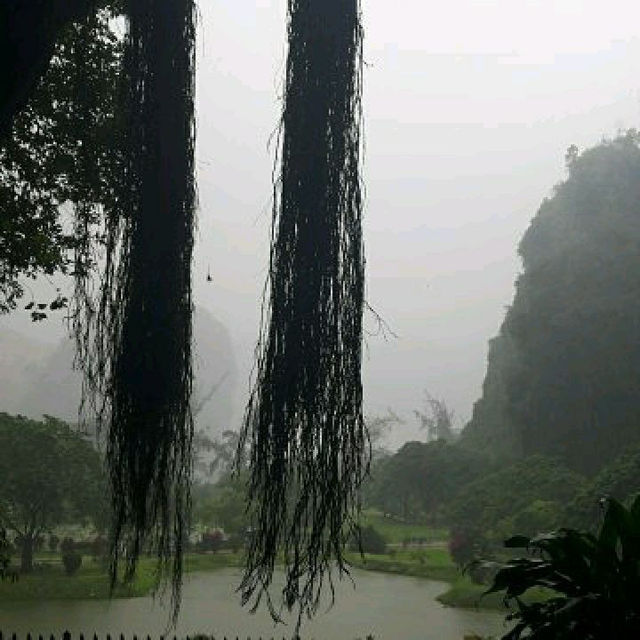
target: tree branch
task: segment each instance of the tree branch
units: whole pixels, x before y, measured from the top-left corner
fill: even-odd
[[[2,60],[0,67],[0,134],[0,140],[10,133],[15,114],[23,108],[41,77],[47,68],[53,52],[55,42],[61,30],[68,24],[89,14],[96,4],[95,0],[31,0],[27,3],[23,0],[4,0],[0,5],[0,53]]]

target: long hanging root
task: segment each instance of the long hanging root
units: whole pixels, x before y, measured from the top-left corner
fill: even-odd
[[[361,224],[360,136],[361,122],[362,37],[359,0],[288,0],[289,47],[286,72],[286,90],[279,145],[280,178],[275,187],[268,298],[265,302],[255,385],[247,408],[241,450],[247,440],[251,446],[249,502],[253,530],[241,589],[244,602],[257,607],[264,595],[275,619],[280,615],[268,592],[277,558],[284,558],[285,581],[281,596],[287,610],[299,606],[298,619],[315,614],[326,577],[333,593],[332,568],[347,572],[342,548],[357,529],[354,517],[358,508],[358,489],[368,468],[369,447],[362,412],[361,358],[364,293],[364,261]]]
[[[122,171],[117,177],[119,191],[116,205],[105,210],[105,256],[99,300],[93,300],[85,283],[79,287],[84,316],[77,321],[78,361],[84,370],[87,401],[92,401],[99,420],[107,429],[107,458],[112,489],[113,527],[111,554],[111,577],[113,586],[123,565],[125,578],[132,578],[141,552],[157,554],[159,577],[170,576],[174,617],[178,611],[182,574],[182,552],[189,517],[193,427],[190,406],[192,382],[191,349],[191,269],[195,200],[193,162],[194,140],[194,52],[195,30],[193,0],[129,0],[124,3],[128,20],[122,85],[122,140]]]

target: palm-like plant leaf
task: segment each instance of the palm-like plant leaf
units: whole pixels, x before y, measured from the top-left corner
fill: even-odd
[[[609,500],[603,523],[597,536],[572,529],[562,529],[535,537],[515,536],[504,542],[508,548],[527,548],[528,556],[510,560],[496,573],[493,583],[486,593],[505,592],[504,601],[512,610],[507,619],[516,623],[502,640],[603,640],[611,638],[640,638],[640,498],[637,498],[629,510],[614,500]],[[521,597],[533,587],[544,587],[554,594],[544,601],[528,604]]]

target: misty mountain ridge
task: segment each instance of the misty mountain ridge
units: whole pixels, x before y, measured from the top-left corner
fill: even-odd
[[[637,391],[640,386],[640,282],[640,137],[633,131],[580,153],[572,147],[566,156],[569,175],[542,204],[518,246],[524,269],[516,284],[516,293],[497,337],[491,340],[482,396],[474,405],[473,416],[462,434],[461,445],[489,450],[497,457],[515,458],[539,454],[557,457],[577,471],[591,475],[626,450],[629,445],[640,441],[640,402]]]
[[[73,370],[74,346],[72,338],[64,338],[53,344],[32,339],[28,334],[4,328],[0,333],[0,412],[19,414],[38,419],[45,414],[73,423],[77,423],[81,389],[81,377],[78,371]],[[196,413],[196,427],[212,434],[238,426],[232,424],[237,392],[237,366],[228,330],[211,313],[197,306],[194,315],[194,385],[193,406]]]

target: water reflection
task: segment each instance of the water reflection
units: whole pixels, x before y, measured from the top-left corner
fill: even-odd
[[[461,640],[465,634],[498,635],[504,631],[502,615],[491,612],[476,612],[443,607],[434,598],[446,588],[444,584],[407,577],[355,571],[356,589],[348,581],[338,585],[336,605],[327,612],[321,613],[303,628],[302,637],[320,640],[351,640],[371,634],[378,640]],[[0,627],[4,632],[56,634],[67,629],[73,633],[119,634],[158,635],[166,631],[167,609],[149,597],[109,601],[58,601],[14,603],[0,603]],[[182,610],[175,633],[179,635],[205,633],[221,637],[291,637],[293,624],[274,626],[266,610],[262,609],[253,615],[241,608],[234,589],[238,582],[237,570],[226,569],[215,572],[190,575],[185,584]]]

